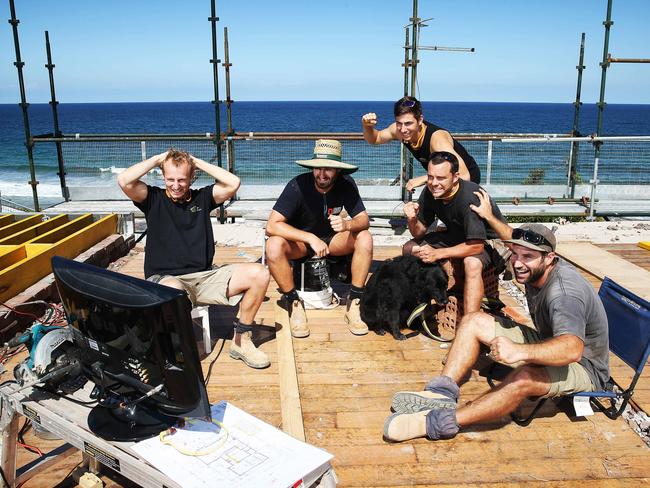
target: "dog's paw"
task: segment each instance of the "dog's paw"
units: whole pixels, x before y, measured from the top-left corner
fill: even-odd
[[[394,338],[397,340],[403,340],[407,339],[406,335],[400,333],[396,335],[394,335]]]
[[[385,330],[380,328],[375,331],[377,335],[381,335],[382,336],[386,334],[386,331]]]

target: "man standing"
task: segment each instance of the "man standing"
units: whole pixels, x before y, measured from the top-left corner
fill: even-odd
[[[501,255],[507,254],[500,242],[494,240],[498,236],[483,220],[470,209],[470,204],[479,202],[475,193],[480,187],[474,182],[462,180],[459,175],[459,163],[455,155],[447,152],[434,152],[428,164],[427,187],[421,192],[418,202],[409,202],[403,207],[409,230],[414,238],[403,246],[403,254],[412,254],[427,263],[448,259],[462,259],[464,274],[464,313],[470,313],[479,311],[484,292],[482,272],[489,265],[495,266],[498,273],[504,269],[505,264]],[[448,228],[443,232],[426,232],[437,216]],[[491,202],[495,217],[504,220],[497,206]]]
[[[254,318],[264,298],[270,278],[267,270],[260,264],[252,263],[229,265],[213,268],[214,242],[210,213],[219,204],[232,197],[240,186],[239,178],[225,170],[184,152],[173,149],[145,160],[128,168],[118,176],[118,183],[124,192],[145,215],[147,223],[147,240],[144,270],[146,279],[164,285],[185,290],[194,305],[217,304],[240,305],[240,315],[235,324],[235,333],[230,350],[230,357],[243,360],[248,366],[255,368],[266,368],[270,363],[268,356],[254,345],[251,339]],[[148,185],[139,179],[158,166],[162,171],[166,189]],[[190,188],[197,168],[215,179],[216,183],[196,190]]]
[[[492,224],[502,238],[511,245],[513,266],[516,280],[524,284],[529,308],[536,330],[500,317],[494,317],[481,312],[464,316],[441,375],[433,378],[422,392],[397,392],[392,399],[395,413],[387,418],[383,432],[387,439],[397,441],[426,436],[433,440],[455,437],[460,428],[496,419],[513,412],[526,397],[559,397],[579,392],[601,390],[609,377],[609,350],[607,317],[603,306],[594,289],[573,266],[562,260],[555,254],[556,240],[552,232],[542,224],[525,224],[514,230],[492,215],[486,192],[481,192],[481,205],[473,207]],[[498,387],[485,393],[476,400],[458,408],[459,383],[478,358],[481,344],[489,345],[491,359],[515,368]]]
[[[289,261],[309,256],[323,257],[328,255],[339,256],[352,254],[351,286],[345,316],[345,320],[351,333],[361,335],[368,333],[368,326],[361,320],[359,306],[372,259],[373,246],[372,237],[369,231],[369,218],[354,181],[349,175],[357,170],[356,166],[343,162],[341,142],[333,140],[316,140],[312,159],[296,161],[299,165],[312,170],[294,178],[287,184],[275,205],[267,223],[266,232],[269,237],[266,247],[266,259],[271,273],[282,293],[282,303],[289,315],[291,332],[294,337],[307,337],[310,333],[303,304],[297,293]],[[351,219],[342,218],[344,209]]]
[[[469,180],[475,183],[480,183],[480,170],[475,160],[459,142],[453,138],[447,130],[425,120],[422,111],[421,103],[413,97],[406,96],[394,103],[394,112],[395,122],[384,129],[379,131],[375,128],[377,124],[377,117],[375,113],[369,113],[362,116],[362,124],[365,140],[371,144],[383,144],[395,140],[400,140],[420,163],[426,172],[432,153],[442,151],[450,152],[458,159],[460,179]],[[412,191],[417,187],[424,185],[428,178],[424,175],[408,181],[406,187],[408,191]]]

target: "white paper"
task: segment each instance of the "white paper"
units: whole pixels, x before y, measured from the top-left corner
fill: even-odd
[[[587,416],[594,415],[594,412],[591,406],[589,397],[583,396],[573,396],[573,404],[576,416]]]
[[[322,467],[322,472],[326,471],[333,456],[325,451],[297,440],[281,431],[226,402],[222,401],[211,407],[212,418],[224,423],[228,437],[222,445],[217,444],[224,435],[224,430],[206,421],[194,421],[167,438],[176,447],[194,452],[209,451],[218,445],[218,449],[201,456],[184,455],[174,447],[162,443],[157,437],[138,442],[131,447],[135,452],[156,468],[185,488],[238,487],[250,486],[287,488],[292,486],[314,471]]]

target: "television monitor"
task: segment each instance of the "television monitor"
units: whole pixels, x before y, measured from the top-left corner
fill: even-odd
[[[210,417],[210,409],[191,319],[191,305],[185,292],[90,265],[56,256],[52,258],[52,270],[73,337],[73,342],[84,375],[96,385],[92,395],[99,402],[89,413],[88,426],[98,436],[108,440],[133,441],[153,436],[172,425],[181,417]]]

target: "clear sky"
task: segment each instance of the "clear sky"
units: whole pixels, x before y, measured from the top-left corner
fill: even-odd
[[[130,0],[15,0],[28,100],[33,103],[50,101],[43,31],[49,30],[54,60],[57,98],[60,102],[207,101],[212,99],[210,0]],[[219,56],[223,59],[223,27],[228,26],[232,67],[232,97],[236,100],[395,100],[403,91],[404,28],[411,14],[413,0],[331,0],[323,2],[304,0],[221,0],[217,2]],[[576,89],[576,69],[581,31],[586,33],[586,51],[582,101],[590,103],[598,98],[607,0],[419,0],[419,17],[434,18],[421,33],[422,45],[475,47],[476,53],[420,52],[419,97],[424,100],[475,101],[573,102]],[[650,58],[650,0],[614,0],[609,50],[614,57]],[[607,103],[650,103],[650,64],[617,64],[607,71]],[[19,91],[8,0],[0,0],[0,103],[18,103]]]

